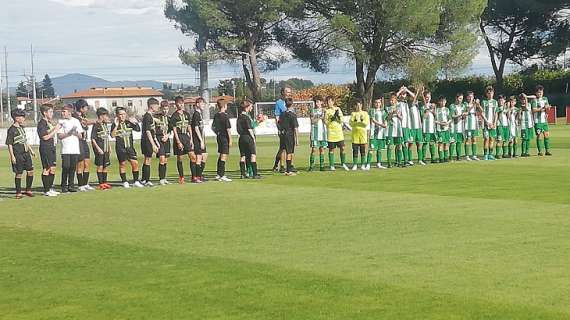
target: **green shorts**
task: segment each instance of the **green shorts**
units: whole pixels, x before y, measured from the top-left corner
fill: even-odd
[[[436,133],[423,133],[423,140],[425,143],[434,142],[434,143],[437,142],[437,137]]]
[[[327,148],[328,146],[328,142],[326,141],[311,141],[310,144],[312,148]]]
[[[536,135],[543,134],[541,133],[549,132],[549,128],[548,123],[537,123],[534,128],[535,130]]]
[[[403,136],[403,142],[408,142],[410,141],[411,133],[411,129],[407,128],[402,128]]]
[[[409,134],[406,141],[409,143],[421,143],[423,140],[423,136],[422,129],[409,129]]]
[[[449,144],[451,139],[450,132],[448,131],[439,131],[437,135],[438,139],[437,142],[441,144]]]
[[[465,130],[465,137],[468,139],[474,138],[479,136],[479,130]]]
[[[370,151],[376,151],[381,150],[386,148],[386,139],[371,139],[369,143],[369,147]]]
[[[525,129],[521,129],[521,139],[527,141],[531,140],[534,136],[534,128],[527,128]]]
[[[399,145],[403,143],[403,138],[401,137],[388,137],[386,140],[387,145]]]
[[[464,133],[455,133],[455,142],[458,143],[464,143],[465,139]]]
[[[497,128],[497,140],[500,141],[506,142],[509,141],[510,137],[510,130],[508,126],[500,126],[498,127]]]
[[[483,129],[483,134],[484,138],[491,138],[495,139],[497,136],[497,130],[495,129]]]

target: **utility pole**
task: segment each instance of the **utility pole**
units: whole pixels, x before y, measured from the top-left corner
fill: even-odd
[[[31,79],[32,83],[33,99],[34,122],[35,123],[37,123],[37,117],[38,113],[37,106],[36,82],[34,71],[34,60],[33,45],[30,45],[31,63]]]
[[[6,85],[7,105],[7,110],[11,110],[11,102],[9,86],[8,71],[8,64],[7,60],[8,58],[7,49],[5,45],[4,47],[4,63],[5,69],[4,67]]]
[[[2,64],[0,61],[0,127],[3,127],[4,125],[4,114],[3,95],[3,85]]]

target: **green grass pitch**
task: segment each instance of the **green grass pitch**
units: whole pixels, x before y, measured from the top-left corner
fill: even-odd
[[[551,129],[554,156],[472,163],[464,162],[368,172],[318,172],[289,177],[267,173],[262,181],[209,182],[201,185],[174,185],[144,189],[115,189],[47,198],[12,200],[13,176],[9,168],[6,148],[0,151],[0,319],[440,319],[570,319],[570,127],[562,124]],[[258,149],[262,169],[271,168],[277,138],[261,137]],[[297,167],[307,166],[306,136],[296,159]],[[237,169],[237,148],[234,144],[229,166],[231,170]],[[212,154],[207,167],[210,176],[215,169],[216,155]],[[176,179],[176,165],[171,159],[168,177]],[[110,179],[118,180],[117,163],[113,163]],[[209,141],[209,151],[216,151],[215,142]],[[41,185],[38,169],[34,186]]]

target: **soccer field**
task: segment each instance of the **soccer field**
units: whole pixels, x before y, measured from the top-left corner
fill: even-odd
[[[176,185],[143,189],[122,189],[65,195],[55,198],[12,199],[13,177],[8,165],[7,149],[0,149],[0,303],[0,319],[570,319],[570,126],[561,125],[552,127],[553,157],[536,157],[490,161],[450,163],[389,170],[316,172],[290,177],[263,172],[265,180],[239,180],[232,183],[209,182],[201,185]],[[276,137],[261,137],[258,146],[259,161],[263,169],[270,169],[276,149]],[[296,161],[298,168],[306,166],[308,154],[305,136]],[[228,168],[237,169],[237,148],[234,144]],[[208,176],[214,174],[216,155],[212,154],[207,166]],[[168,177],[176,179],[176,164],[171,158]],[[109,179],[118,181],[117,164],[113,163]],[[215,153],[215,142],[209,141],[209,151]],[[39,169],[34,184],[40,186]],[[97,177],[92,167],[92,182]]]

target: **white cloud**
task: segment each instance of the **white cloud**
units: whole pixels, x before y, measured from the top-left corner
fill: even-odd
[[[109,9],[116,13],[121,14],[139,15],[154,11],[161,11],[163,6],[163,1],[159,0],[49,0],[66,6],[99,9]]]

